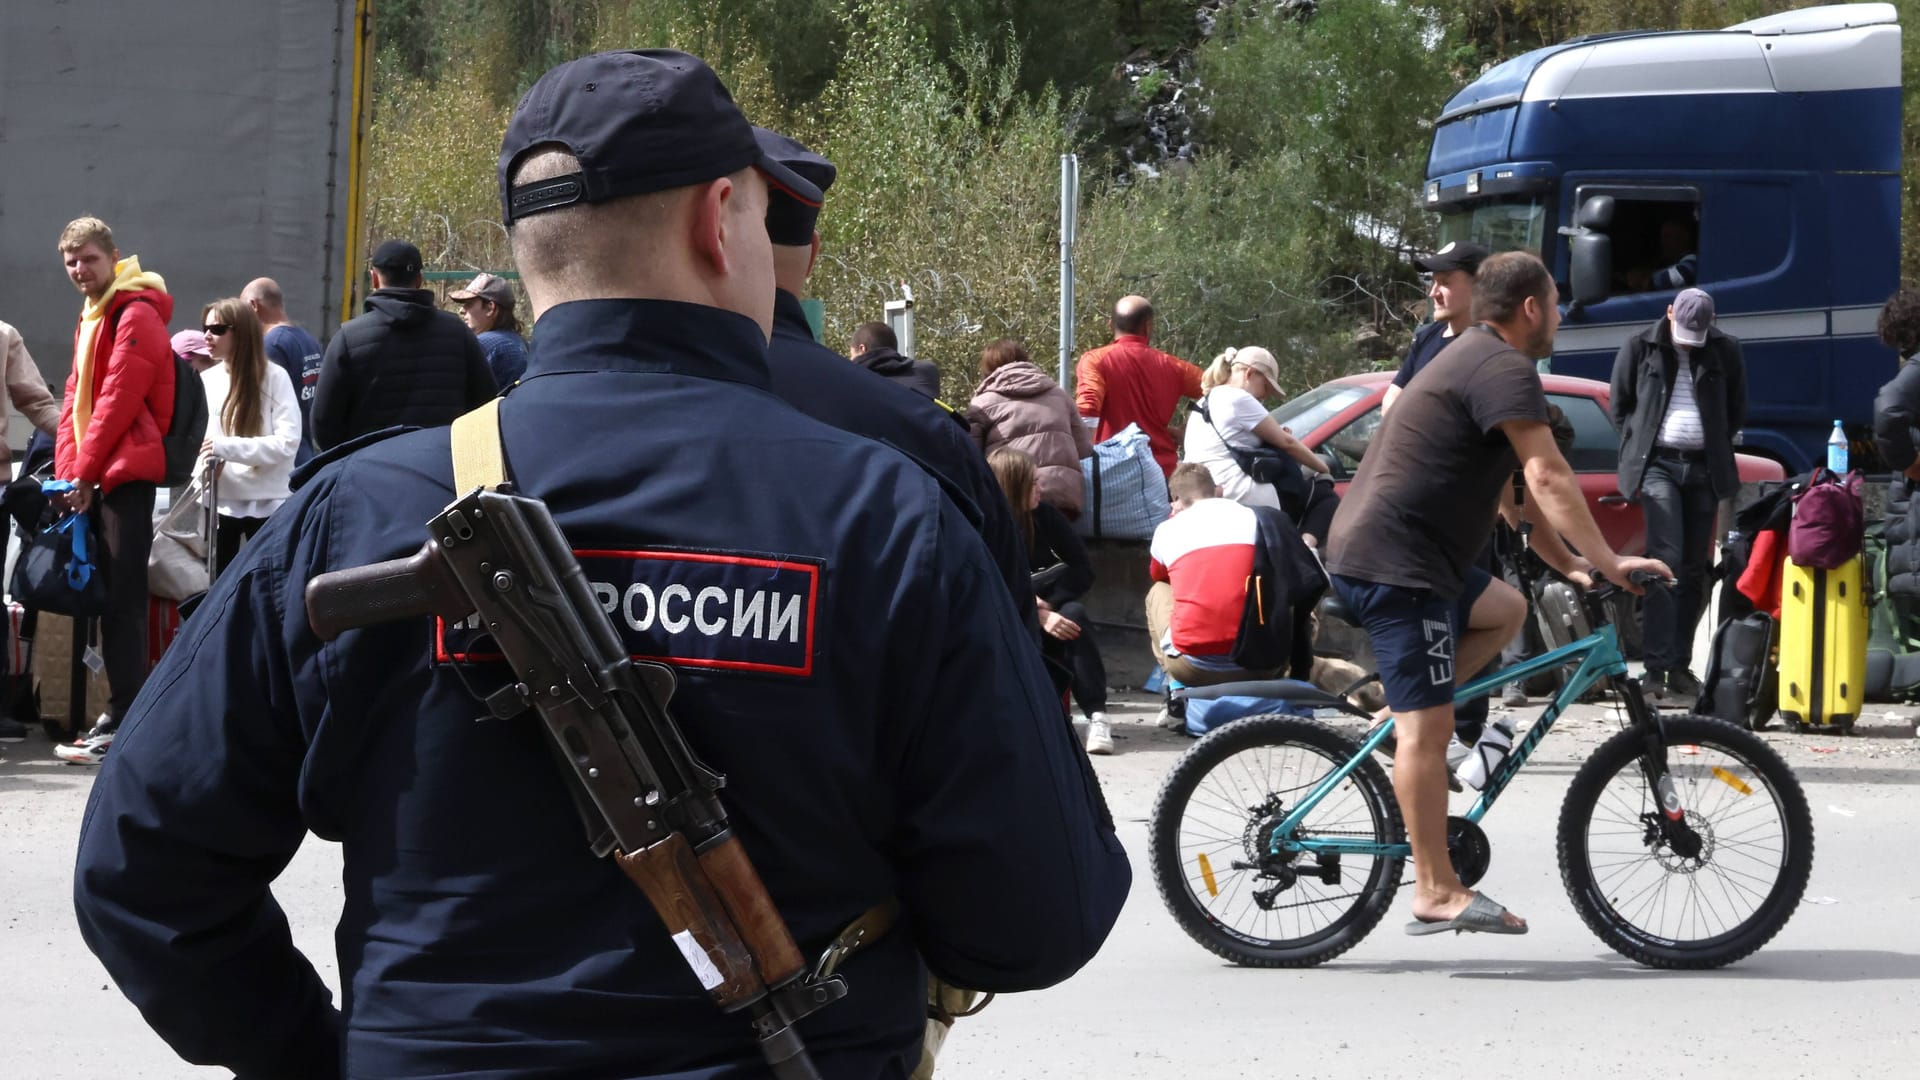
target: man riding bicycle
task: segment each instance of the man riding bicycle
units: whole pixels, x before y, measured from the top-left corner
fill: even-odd
[[[1447,744],[1454,731],[1454,688],[1492,660],[1525,622],[1528,604],[1518,591],[1474,564],[1496,514],[1511,497],[1509,479],[1518,467],[1531,494],[1523,513],[1552,527],[1535,534],[1535,551],[1551,565],[1582,585],[1591,569],[1637,593],[1628,575],[1637,570],[1670,577],[1668,567],[1653,559],[1621,557],[1609,547],[1587,508],[1579,484],[1553,438],[1545,396],[1531,358],[1549,356],[1560,319],[1557,289],[1544,265],[1531,254],[1517,252],[1491,256],[1477,271],[1472,310],[1476,325],[1459,335],[1402,394],[1376,434],[1329,531],[1327,564],[1334,588],[1368,633],[1398,736],[1393,781],[1413,854],[1415,879],[1410,935],[1456,931],[1525,934],[1526,922],[1463,884],[1452,869],[1447,846]],[[1558,537],[1564,536],[1585,558],[1568,551]]]

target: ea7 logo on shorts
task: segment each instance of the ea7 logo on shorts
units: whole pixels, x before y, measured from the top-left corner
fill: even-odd
[[[1428,645],[1426,652],[1430,658],[1429,675],[1431,684],[1437,686],[1451,686],[1454,681],[1454,650],[1451,624],[1446,620],[1422,620],[1423,633]]]
[[[678,666],[807,677],[814,667],[821,564],[818,560],[679,550],[614,551],[588,550],[574,552],[596,597],[634,659],[659,661]],[[436,654],[441,662],[500,660],[474,620],[438,627]]]

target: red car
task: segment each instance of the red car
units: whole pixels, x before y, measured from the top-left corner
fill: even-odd
[[[1644,518],[1640,506],[1618,499],[1617,464],[1620,438],[1608,415],[1609,384],[1570,376],[1543,375],[1542,382],[1550,403],[1561,407],[1573,425],[1576,437],[1567,458],[1578,476],[1590,509],[1612,548],[1623,555],[1645,552]],[[1338,491],[1344,493],[1383,417],[1379,406],[1394,373],[1374,372],[1335,379],[1281,405],[1270,415],[1308,446],[1329,460]],[[1737,469],[1743,483],[1784,479],[1783,466],[1769,459],[1737,453]]]

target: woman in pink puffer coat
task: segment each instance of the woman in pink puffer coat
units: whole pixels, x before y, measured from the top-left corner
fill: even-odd
[[[1070,398],[1050,376],[1031,362],[1021,341],[1001,338],[983,349],[981,355],[982,379],[971,400],[969,411],[970,427],[985,454],[1006,446],[1028,453],[1038,467],[1038,485],[1042,501],[1059,509],[1071,519],[1079,517],[1084,499],[1080,459],[1093,455],[1090,431],[1081,422]]]

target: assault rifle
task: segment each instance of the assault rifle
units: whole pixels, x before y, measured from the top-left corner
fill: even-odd
[[[817,1080],[818,1076],[793,1023],[847,993],[843,978],[811,972],[729,824],[718,794],[725,779],[697,760],[665,706],[675,686],[672,671],[659,664],[632,661],[544,502],[501,489],[478,488],[430,521],[428,542],[410,558],[322,574],[308,584],[305,596],[310,626],[325,641],[356,627],[432,614],[452,622],[476,614],[483,632],[494,638],[516,680],[485,698],[491,715],[504,719],[537,710],[581,812],[596,856],[611,853],[623,871],[643,890],[702,986],[725,1012],[747,1010],[766,1061],[778,1080]]]

